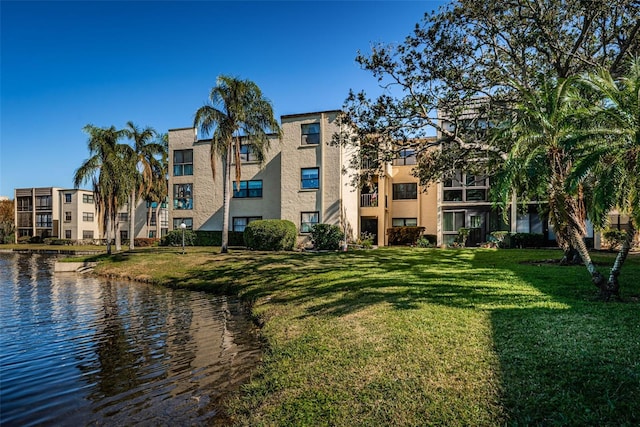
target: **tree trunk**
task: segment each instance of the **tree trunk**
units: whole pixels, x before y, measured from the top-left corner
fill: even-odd
[[[107,254],[110,255],[112,254],[111,239],[111,228],[112,230],[111,217],[109,213],[107,216],[106,222],[105,233],[106,246]]]
[[[156,225],[156,238],[162,238],[161,229],[161,220],[159,216],[161,209],[161,207],[162,201],[158,201],[157,205],[155,209]]]
[[[593,284],[601,290],[601,294],[604,298],[606,296],[602,293],[606,290],[606,282],[604,277],[596,268],[592,261],[584,240],[583,235],[574,227],[569,227],[572,246],[577,250],[584,264],[591,275]]]
[[[223,211],[223,223],[221,240],[221,253],[227,253],[228,251],[229,218],[230,210],[231,193],[230,189],[231,183],[231,169],[232,149],[232,145],[229,145],[224,159],[223,160]]]
[[[610,272],[610,274],[606,287],[607,295],[604,296],[608,299],[613,295],[619,296],[619,285],[618,276],[632,246],[632,245],[636,230],[631,219],[629,222],[629,227],[627,231],[626,237],[619,251]]]
[[[121,244],[121,240],[120,229],[119,220],[118,216],[116,216],[115,221],[115,231],[114,229],[115,237],[115,241],[116,251],[118,251],[118,252],[122,250]]]
[[[153,208],[152,203],[149,203],[149,205],[147,209],[146,230],[146,236],[144,237],[149,237],[149,233],[151,225],[151,220],[153,212]]]
[[[129,249],[131,250],[135,249],[134,238],[135,240],[135,216],[137,197],[136,190],[134,189],[130,197],[129,216]]]

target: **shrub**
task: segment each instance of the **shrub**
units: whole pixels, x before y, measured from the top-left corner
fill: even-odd
[[[544,235],[537,233],[516,233],[511,236],[511,247],[522,248],[541,248],[544,244]]]
[[[44,244],[51,245],[73,245],[75,242],[73,240],[69,239],[49,238],[45,238],[43,241]]]
[[[160,239],[156,238],[136,238],[135,237],[134,242],[135,247],[149,247],[157,245],[159,243]],[[185,242],[186,240],[186,235],[185,237]]]
[[[222,231],[200,231],[195,231],[196,235],[195,246],[221,246],[222,242]],[[245,246],[243,232],[229,231],[228,238],[228,242],[229,246]]]
[[[297,237],[297,230],[295,224],[289,220],[271,219],[259,220],[250,222],[246,227],[243,234],[245,246],[250,249],[255,250],[277,251],[282,250],[293,250]]]
[[[624,242],[626,238],[626,231],[622,230],[614,229],[607,229],[603,234],[604,239],[609,246],[610,250],[617,250],[621,247]]]
[[[340,241],[344,239],[344,235],[339,226],[327,224],[316,224],[311,229],[311,239],[314,245],[314,249],[321,250],[335,250],[340,248]]]
[[[374,237],[376,236],[372,233],[368,233],[370,232],[362,231],[364,232],[361,232],[359,237],[357,240],[357,244],[361,245],[362,247],[366,249],[370,249],[373,245]]]
[[[466,245],[467,240],[470,233],[470,229],[468,228],[460,228],[456,237],[454,241],[454,246],[464,248]]]
[[[31,236],[19,236],[17,240],[17,241],[19,244],[23,244],[30,243]]]
[[[167,233],[168,234],[162,238],[161,245],[164,246],[182,246],[183,230],[179,229],[177,230],[173,230]],[[184,242],[185,246],[194,246],[196,235],[194,231],[188,229],[184,231]]]
[[[416,246],[422,248],[431,248],[436,246],[437,242],[437,236],[435,235],[422,235],[416,242]]]
[[[389,240],[389,245],[415,245],[419,237],[421,236],[425,229],[425,227],[407,226],[405,227],[394,227],[387,229],[387,233]]]

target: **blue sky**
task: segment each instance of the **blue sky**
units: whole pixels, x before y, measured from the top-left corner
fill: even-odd
[[[350,88],[379,94],[376,79],[355,63],[358,50],[368,53],[373,42],[400,43],[425,13],[438,8],[444,1],[344,1],[227,2],[205,1],[183,2],[122,1],[18,2],[1,0],[0,5],[0,195],[12,197],[14,188],[51,186],[71,188],[74,171],[88,157],[87,136],[81,130],[87,124],[122,128],[129,119],[140,127],[151,126],[160,132],[193,125],[193,113],[205,102],[218,74],[226,74],[254,81],[272,102],[277,116],[341,108]]]

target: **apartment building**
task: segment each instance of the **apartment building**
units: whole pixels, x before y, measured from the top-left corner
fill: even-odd
[[[48,237],[75,240],[95,240],[103,238],[102,229],[100,225],[92,191],[83,189],[65,189],[54,187],[28,188],[15,189],[15,217],[16,239],[23,236],[37,236],[43,239]],[[168,213],[166,207],[159,209],[141,200],[136,210],[135,221],[136,237],[154,237],[166,234],[168,227]],[[129,225],[128,206],[123,206],[118,215],[120,237],[124,240],[128,239]]]
[[[331,138],[338,130],[336,122],[338,111],[319,112],[281,116],[282,140],[275,135],[270,136],[270,148],[267,152],[263,164],[259,163],[247,144],[242,146],[240,155],[241,163],[241,180],[239,184],[233,182],[233,194],[230,205],[230,230],[241,232],[251,221],[261,219],[287,219],[296,224],[300,233],[300,242],[305,242],[312,226],[319,223],[337,224],[351,235],[358,231],[358,215],[357,190],[350,186],[346,170],[349,166],[350,154],[347,148],[330,145]],[[198,139],[197,130],[192,128],[169,129],[170,188],[170,221],[173,229],[177,229],[182,222],[196,230],[221,230],[223,221],[223,184],[221,159],[216,159],[214,177],[210,160],[210,139]]]

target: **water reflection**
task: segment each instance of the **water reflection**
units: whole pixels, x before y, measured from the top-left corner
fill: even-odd
[[[237,388],[261,357],[256,333],[239,301],[194,292],[176,291],[142,284],[111,281],[71,274],[51,274],[53,258],[49,256],[2,253],[0,258],[0,365],[2,380],[0,387],[0,425],[22,425],[208,425],[220,420],[217,409],[221,397]]]

